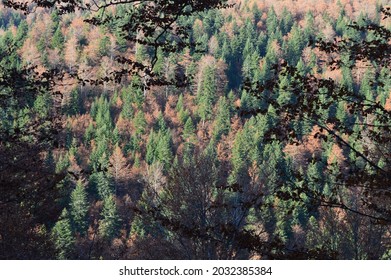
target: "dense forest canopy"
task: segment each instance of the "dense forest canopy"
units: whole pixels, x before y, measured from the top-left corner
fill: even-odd
[[[391,192],[391,140],[390,9],[385,1],[268,1],[113,1],[109,2],[69,1],[44,1],[22,2],[6,0],[0,11],[0,259],[389,259],[391,255]]]

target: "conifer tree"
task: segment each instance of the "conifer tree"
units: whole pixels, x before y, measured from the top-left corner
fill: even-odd
[[[362,79],[359,91],[360,94],[365,97],[368,101],[372,102],[376,101],[374,99],[374,91],[371,84],[375,79],[374,75],[370,72],[372,71],[367,70],[364,75],[363,79]]]
[[[379,75],[378,80],[378,84],[376,90],[376,92],[382,105],[385,106],[387,98],[389,98],[390,93],[391,89],[391,75],[386,67],[383,67],[380,72]]]
[[[36,47],[40,54],[40,58],[42,65],[47,66],[49,65],[48,47],[49,46],[47,40],[45,36],[41,36],[40,40],[38,40]]]
[[[266,48],[268,40],[268,37],[266,33],[267,32],[261,31],[258,36],[256,46],[258,46],[258,51],[259,55],[263,57],[264,56],[266,55]]]
[[[307,173],[308,187],[313,190],[316,191],[321,191],[323,188],[322,164],[318,161],[312,161],[308,166]]]
[[[306,247],[316,249],[320,247],[321,247],[321,242],[320,244],[319,240],[321,237],[319,233],[320,233],[319,224],[315,217],[313,216],[311,216],[309,220],[306,237]]]
[[[125,37],[126,36],[126,32],[125,32],[117,25],[116,24],[115,29],[113,32],[116,40],[116,44],[118,49],[120,52],[124,52],[126,49],[127,45],[127,41]],[[121,18],[124,19],[125,17]]]
[[[193,142],[192,140],[194,139],[195,135],[195,128],[192,120],[191,117],[189,117],[186,122],[184,126],[184,127],[182,135],[183,139],[188,141],[189,142]]]
[[[277,205],[275,212],[276,212],[276,217],[275,234],[278,238],[280,240],[285,244],[287,243],[290,237],[291,233],[291,228],[290,221],[289,217],[286,212],[287,207],[286,205],[287,203],[280,200],[276,203]]]
[[[198,94],[197,98],[198,102],[198,113],[202,121],[204,122],[212,117],[214,101],[215,101],[216,88],[215,73],[215,69],[210,66],[207,66],[204,71],[202,79],[201,85],[198,90]]]
[[[180,94],[178,98],[178,100],[176,106],[176,111],[179,112],[184,109],[184,107],[183,94]]]
[[[343,67],[342,70],[342,76],[341,85],[345,87],[350,91],[353,91],[353,88],[354,84],[352,75],[351,70],[347,67]]]
[[[305,40],[303,32],[300,30],[297,24],[294,24],[291,31],[291,35],[288,44],[287,52],[288,56],[288,61],[291,65],[295,65],[299,62],[298,61],[301,56],[303,46],[307,44]]]
[[[112,133],[112,144],[116,146],[118,146],[120,142],[121,138],[120,131],[119,133],[118,127],[115,127]]]
[[[95,130],[94,126],[91,121],[91,123],[88,126],[85,132],[84,137],[84,143],[85,145],[89,145],[91,141],[95,136]]]
[[[110,38],[107,36],[103,36],[101,40],[100,39],[98,48],[100,56],[107,56],[109,51],[110,43]]]
[[[158,48],[156,56],[157,56],[156,59],[157,59],[155,64],[153,70],[157,75],[161,76],[163,74],[164,68],[164,54],[161,48]]]
[[[343,9],[342,8],[336,22],[336,25],[335,29],[338,35],[341,36],[344,34],[345,34],[347,27],[348,24],[345,15],[345,10]]]
[[[81,111],[82,105],[82,101],[80,98],[80,97],[79,93],[77,89],[75,89],[71,91],[70,98],[67,108],[67,114],[70,115],[70,116],[79,114]]]
[[[91,175],[89,179],[89,182],[92,188],[92,189],[96,190],[97,193],[100,198],[103,199],[108,196],[112,194],[113,194],[113,190],[112,185],[110,181],[110,178],[103,172],[96,172]]]
[[[247,37],[247,40],[244,46],[243,53],[243,59],[244,61],[247,57],[251,56],[255,49],[255,48],[252,42],[253,38],[251,37]]]
[[[51,46],[53,49],[57,49],[61,52],[63,51],[65,42],[65,39],[61,29],[61,27],[59,24],[57,28],[54,33],[51,42]]]
[[[75,240],[73,236],[70,218],[67,210],[63,209],[62,213],[59,219],[54,226],[52,230],[52,234],[54,241],[55,247],[58,253],[58,259],[66,259],[71,258]]]
[[[306,74],[308,70],[307,71],[307,67],[304,62],[302,58],[300,56],[300,58],[296,66],[297,70],[300,75],[305,76],[305,74]]]
[[[135,116],[133,120],[136,131],[135,130],[135,135],[139,136],[143,134],[144,134],[146,127],[147,124],[145,118],[144,114],[142,111],[138,111]]]
[[[249,179],[248,172],[249,163],[250,161],[248,156],[252,148],[253,142],[252,136],[253,137],[248,124],[246,124],[242,131],[238,132],[236,135],[232,151],[232,156],[231,160],[232,164],[232,170],[230,175],[228,179],[228,184],[233,184],[237,183],[243,185],[248,184]]]
[[[18,48],[22,47],[22,46],[24,42],[27,37],[28,33],[29,30],[28,25],[26,20],[22,20],[19,25],[17,31],[17,32],[14,39],[15,43]]]
[[[172,145],[171,133],[169,130],[166,132],[159,132],[159,140],[157,144],[156,151],[156,156],[159,161],[164,164],[164,165],[167,169],[169,167],[171,163],[173,158]]]
[[[128,88],[127,89],[127,94],[130,94],[132,101],[137,107],[137,108],[142,109],[144,103],[145,97],[144,95],[142,82],[140,77],[138,76],[134,76]]]
[[[306,13],[305,17],[306,25],[304,29],[304,33],[306,38],[306,40],[309,40],[311,38],[312,38],[316,37],[315,28],[315,19],[313,13],[310,11]]]
[[[109,165],[108,153],[108,144],[109,144],[105,136],[96,139],[97,143],[97,144],[90,154],[90,165],[94,171],[95,172],[101,171],[105,171],[107,170]]]
[[[341,123],[341,124],[346,126],[348,123],[348,117],[345,107],[346,109],[346,103],[342,101],[340,101],[339,103],[338,101],[336,112],[336,117]]]
[[[293,17],[291,12],[285,7],[284,8],[281,17],[280,28],[282,32],[284,35],[289,33],[294,23]]]
[[[71,192],[70,210],[70,214],[72,223],[75,231],[83,235],[85,234],[88,226],[87,213],[88,215],[88,207],[87,194],[84,186],[81,180],[79,180],[76,185],[75,189]]]
[[[101,214],[102,218],[99,222],[99,232],[100,236],[107,240],[111,240],[113,238],[118,235],[119,219],[118,213],[114,197],[113,195],[109,195],[104,198],[103,205],[103,209]]]
[[[272,34],[272,33],[276,32],[277,28],[278,28],[279,24],[277,16],[273,7],[270,7],[267,14],[266,26],[268,34]]]
[[[217,114],[213,132],[213,138],[215,141],[219,141],[222,135],[226,135],[229,133],[231,124],[230,121],[230,110],[228,102],[230,102],[224,97],[220,97],[220,98],[217,105]]]
[[[55,167],[56,165],[55,160],[53,156],[53,153],[50,149],[50,152],[49,150],[45,159],[45,165],[50,172],[54,172],[55,171]]]
[[[221,49],[221,59],[226,62],[228,62],[229,59],[231,55],[230,46],[229,42],[228,44],[228,39],[225,39]]]
[[[41,118],[45,118],[48,117],[48,113],[49,114],[52,101],[50,96],[49,93],[45,92],[37,96],[37,97],[34,103],[34,108],[37,113]]]
[[[190,116],[190,114],[188,110],[189,109],[181,109],[178,113],[178,118],[181,123],[181,124],[185,124],[187,120]]]
[[[122,89],[122,98],[121,98],[123,102],[122,107],[121,115],[126,119],[130,120],[132,119],[134,115],[133,100],[131,89],[130,87],[126,87]]]
[[[140,44],[136,44],[136,50],[135,57],[137,62],[141,63],[145,61],[147,59],[148,55],[147,50],[145,45]]]
[[[157,131],[161,131],[162,133],[166,133],[168,129],[166,122],[162,113],[160,112],[157,119],[155,124],[155,128]]]
[[[57,10],[56,9],[51,13],[51,17],[50,15],[52,22],[52,32],[56,32],[55,31],[60,23],[60,17]]]
[[[146,162],[150,165],[155,161],[156,157],[156,151],[158,140],[156,135],[154,131],[152,129],[149,135],[146,147],[146,154],[145,158]]]
[[[285,106],[294,103],[294,96],[290,91],[289,89],[290,83],[288,76],[283,76],[279,83],[279,90],[278,94],[277,101],[280,106]]]
[[[123,154],[121,149],[117,144],[114,149],[113,153],[110,158],[110,164],[109,171],[113,179],[115,186],[115,194],[117,194],[117,189],[120,184],[121,180],[124,179],[127,168],[126,159]]]
[[[15,43],[14,37],[12,32],[9,29],[4,35],[0,36],[0,55],[1,53],[0,66],[4,68],[2,69],[6,69],[10,70],[13,69],[17,69],[18,65],[18,56],[16,51],[12,50]]]

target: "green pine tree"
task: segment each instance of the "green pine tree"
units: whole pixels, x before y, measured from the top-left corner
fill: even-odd
[[[304,47],[307,43],[303,40],[305,40],[303,32],[299,29],[298,25],[295,23],[292,28],[290,38],[288,42],[288,46],[287,50],[288,60],[289,64],[293,65],[297,64],[299,59],[301,56],[303,45]]]
[[[102,56],[107,56],[109,52],[111,41],[110,43],[110,38],[107,36],[103,36],[99,42],[98,50],[101,57]]]
[[[15,43],[18,48],[22,47],[24,42],[27,37],[29,28],[26,20],[22,20],[19,25],[14,40]]]
[[[147,142],[146,149],[146,154],[145,158],[146,162],[150,165],[155,162],[156,156],[156,150],[158,141],[156,133],[152,130],[151,131]]]
[[[190,116],[190,114],[188,110],[181,109],[178,113],[178,117],[179,121],[183,124],[185,124],[188,119]]]
[[[184,109],[184,107],[183,94],[180,94],[178,98],[178,100],[176,106],[176,111],[179,112]]]
[[[67,114],[71,116],[81,113],[82,105],[82,101],[80,98],[80,97],[79,93],[77,89],[75,89],[71,91],[70,98],[69,102],[67,106]]]
[[[156,154],[157,158],[160,162],[164,164],[165,168],[168,168],[172,162],[173,158],[172,145],[171,133],[169,130],[165,133],[159,132],[159,140],[157,144],[156,150]]]
[[[113,238],[118,235],[119,224],[119,220],[118,211],[116,205],[115,200],[113,195],[109,195],[104,198],[103,205],[103,209],[101,214],[102,218],[99,222],[99,233],[103,238],[107,240],[111,240]]]
[[[51,42],[51,47],[54,49],[59,49],[61,53],[62,52],[64,48],[65,39],[61,29],[61,27],[59,24],[54,34],[53,35]]]
[[[139,136],[143,134],[144,134],[147,125],[144,114],[142,111],[138,111],[135,116],[133,120],[134,125],[136,130],[135,133],[135,135]]]
[[[62,213],[59,219],[54,226],[52,230],[52,235],[54,242],[54,244],[58,254],[58,259],[67,259],[71,258],[74,246],[75,238],[73,237],[71,223],[67,209],[63,209]]]
[[[215,141],[219,141],[222,135],[226,135],[229,133],[231,124],[230,121],[230,107],[228,102],[230,101],[225,98],[226,97],[221,97],[218,102],[217,107],[217,114],[213,132],[213,138]]]
[[[282,106],[291,105],[293,102],[294,104],[294,96],[290,90],[289,89],[290,85],[290,81],[288,77],[289,76],[284,75],[280,80],[278,85],[279,87],[279,89],[277,101],[280,106]]]
[[[83,235],[86,233],[88,225],[87,215],[88,213],[88,207],[87,194],[84,186],[81,180],[79,180],[76,185],[76,188],[72,191],[71,195],[70,208],[70,214],[72,223],[74,227],[75,231]]]
[[[122,101],[123,101],[121,114],[125,119],[130,120],[132,119],[134,115],[133,100],[131,89],[131,87],[126,87],[122,89]]]
[[[44,118],[48,117],[49,113],[51,109],[52,100],[50,94],[48,93],[43,93],[38,95],[34,103],[34,109],[38,115],[39,117]]]
[[[84,137],[84,141],[85,145],[87,145],[88,146],[93,138],[95,137],[95,129],[93,123],[91,122],[88,126],[85,132]]]
[[[289,33],[294,23],[294,21],[292,13],[285,7],[284,8],[281,17],[280,28],[282,32],[284,35]]]
[[[95,190],[99,197],[102,199],[113,194],[114,192],[113,187],[110,180],[104,172],[98,172],[91,174],[91,175],[89,179],[89,183],[92,189]]]
[[[270,34],[275,33],[279,25],[278,19],[274,9],[272,6],[268,11],[267,14],[266,26],[268,34]]]
[[[161,48],[158,48],[156,55],[156,60],[155,64],[153,68],[153,71],[159,76],[161,76],[163,74],[164,68],[164,57],[165,57],[163,52]]]
[[[183,131],[182,136],[184,140],[188,140],[188,142],[193,142],[195,137],[195,128],[192,120],[191,117],[189,117],[186,122],[184,126],[184,130]]]
[[[215,70],[212,66],[207,66],[204,71],[201,83],[201,85],[198,90],[197,102],[198,104],[198,114],[203,122],[210,119],[213,113],[213,107],[215,99],[216,91]]]

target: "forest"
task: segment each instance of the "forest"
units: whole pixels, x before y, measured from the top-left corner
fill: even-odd
[[[47,0],[24,1],[4,0],[0,6],[0,259],[90,259],[95,260],[142,259],[228,260],[297,259],[391,259],[391,9],[387,0],[279,0],[178,1],[170,0],[144,1],[83,1]]]

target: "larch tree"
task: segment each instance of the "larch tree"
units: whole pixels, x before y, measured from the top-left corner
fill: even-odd
[[[78,44],[78,40],[76,36],[74,35],[73,35],[66,41],[64,49],[64,59],[70,71],[71,71],[73,67],[75,67],[79,57]]]
[[[123,154],[122,150],[121,149],[118,145],[116,145],[112,154],[109,160],[110,164],[109,171],[114,181],[115,187],[115,193],[117,196],[117,191],[122,182],[126,177],[128,169],[127,161]]]

